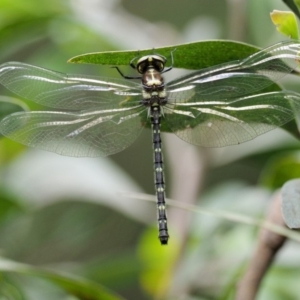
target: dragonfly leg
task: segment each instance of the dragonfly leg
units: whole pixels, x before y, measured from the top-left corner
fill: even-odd
[[[143,77],[139,76],[130,76],[124,75],[120,69],[118,68],[120,67],[115,66],[111,66],[111,68],[115,68],[123,78],[128,79],[140,79]]]
[[[165,69],[161,72],[161,74],[169,71],[172,70],[174,62],[173,52],[174,52],[178,49],[176,48],[174,49],[170,52],[171,60],[171,66]]]

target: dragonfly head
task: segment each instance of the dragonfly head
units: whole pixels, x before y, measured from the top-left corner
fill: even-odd
[[[148,55],[140,58],[137,62],[136,68],[137,70],[140,74],[144,74],[149,68],[152,68],[159,72],[162,72],[164,69],[166,61],[166,58],[162,56],[158,55]]]

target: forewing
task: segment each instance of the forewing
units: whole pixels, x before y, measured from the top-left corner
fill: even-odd
[[[169,126],[177,136],[189,143],[206,147],[220,147],[243,143],[279,126],[281,126],[294,118],[294,114],[300,111],[300,95],[296,93],[285,91],[259,94],[250,96],[237,98],[230,101],[211,103],[202,103],[198,102],[192,103],[180,103],[175,105],[171,104],[167,105],[164,110],[164,114]]]
[[[299,63],[300,43],[293,41],[285,41],[272,46],[256,53],[242,60],[223,64],[189,74],[170,82],[167,86],[169,93],[169,102],[174,103],[182,102],[209,101],[225,100],[253,94],[271,85],[287,74],[299,71]]]
[[[113,105],[125,102],[134,106],[141,100],[141,89],[139,84],[131,81],[122,79],[95,77],[83,75],[70,75],[18,62],[10,62],[0,65],[0,83],[7,88],[16,94],[27,99],[37,102],[48,107],[76,111],[92,109],[107,109]]]
[[[3,119],[0,123],[0,132],[4,135],[16,141],[26,145],[54,152],[62,155],[80,157],[92,157],[109,155],[120,151],[131,145],[138,136],[143,128],[140,117],[143,113],[146,114],[145,108],[139,105],[138,107],[127,109],[115,109],[96,111],[87,111],[79,113],[46,111],[40,112],[15,113]]]

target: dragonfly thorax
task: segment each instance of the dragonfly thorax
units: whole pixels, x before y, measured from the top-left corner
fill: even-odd
[[[161,73],[152,68],[150,68],[144,73],[142,78],[143,90],[143,96],[144,100],[148,100],[150,102],[149,105],[156,103],[160,105],[165,104],[166,94],[165,86],[163,77],[162,77]]]
[[[166,60],[164,57],[156,55],[150,55],[142,57],[138,60],[136,68],[138,72],[142,74],[143,95],[143,99],[147,101],[144,103],[150,106],[155,105],[160,105],[165,104],[166,93],[165,89],[165,85],[163,77],[160,72],[163,72]]]

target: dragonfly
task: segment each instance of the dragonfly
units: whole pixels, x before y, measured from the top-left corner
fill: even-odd
[[[164,168],[160,130],[166,126],[181,139],[189,143],[204,147],[221,147],[243,143],[284,124],[292,120],[300,109],[300,94],[286,90],[267,92],[263,90],[289,73],[298,74],[299,64],[300,42],[294,41],[283,41],[258,52],[241,60],[226,63],[193,72],[169,82],[164,82],[163,73],[172,71],[173,53],[171,53],[171,65],[167,68],[167,58],[158,54],[152,54],[134,59],[129,63],[137,72],[137,76],[126,76],[116,67],[123,78],[109,78],[93,76],[66,74],[19,62],[8,62],[0,65],[0,83],[5,87],[22,98],[29,99],[51,109],[43,111],[18,112],[7,116],[0,122],[0,133],[25,145],[51,151],[62,155],[78,157],[92,157],[112,155],[123,150],[131,145],[141,133],[142,129],[151,125],[154,156],[155,186],[157,198],[158,237],[162,245],[167,244],[169,239],[166,211]]]

